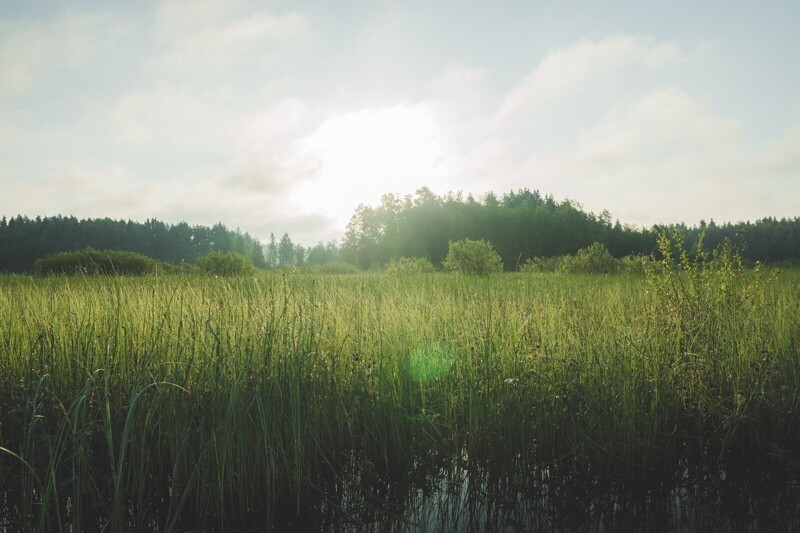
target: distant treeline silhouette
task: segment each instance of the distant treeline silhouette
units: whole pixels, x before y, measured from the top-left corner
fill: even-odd
[[[438,267],[447,255],[450,242],[468,239],[489,241],[502,258],[506,270],[514,270],[529,259],[554,257],[571,254],[596,242],[602,244],[615,258],[655,253],[657,233],[679,231],[691,247],[703,232],[705,245],[712,249],[727,239],[740,249],[745,260],[772,263],[788,261],[800,262],[800,217],[717,224],[712,221],[689,227],[682,223],[648,228],[638,228],[615,221],[607,211],[597,214],[585,211],[578,203],[570,200],[557,201],[551,196],[524,189],[498,196],[490,192],[480,199],[454,192],[439,196],[424,186],[412,196],[384,195],[379,206],[360,205],[352,216],[341,243],[331,242],[306,248],[292,241],[286,233],[278,242],[272,233],[266,246],[248,234],[230,230],[221,223],[212,226],[191,226],[184,222],[172,225],[153,219],[143,223],[105,218],[80,220],[61,216],[31,219],[20,216],[0,219],[0,272],[31,272],[36,259],[60,252],[80,250],[89,247],[99,250],[122,250],[140,253],[154,259],[174,264],[193,263],[210,252],[236,252],[248,257],[258,269],[290,265],[317,265],[345,261],[363,269],[383,267],[403,257],[423,257]]]
[[[80,250],[89,247],[98,250],[114,250],[135,252],[159,261],[175,264],[185,262],[192,263],[211,252],[237,252],[251,259],[256,266],[264,268],[266,264],[261,242],[248,234],[230,230],[220,223],[210,227],[200,225],[191,226],[183,222],[171,226],[152,218],[143,223],[105,218],[80,220],[74,217],[59,216],[33,219],[19,216],[6,220],[5,216],[0,221],[0,271],[11,272],[32,272],[36,260],[56,253]]]
[[[742,222],[717,225],[713,221],[692,227],[682,224],[637,228],[614,221],[607,211],[597,214],[587,212],[576,202],[569,200],[557,201],[551,196],[528,190],[512,191],[499,197],[490,192],[480,200],[457,193],[437,196],[427,188],[421,188],[412,196],[384,195],[380,205],[375,207],[360,205],[351,219],[339,255],[363,268],[384,265],[401,257],[424,257],[434,264],[440,264],[447,254],[449,242],[463,239],[488,240],[500,255],[507,270],[514,270],[529,259],[552,257],[571,254],[595,242],[603,244],[613,256],[619,258],[631,255],[648,255],[655,252],[657,233],[678,231],[682,233],[688,246],[692,246],[703,232],[705,245],[713,248],[728,239],[741,250],[746,260],[772,263],[790,260],[800,260],[800,218],[784,219],[765,218],[754,223]]]

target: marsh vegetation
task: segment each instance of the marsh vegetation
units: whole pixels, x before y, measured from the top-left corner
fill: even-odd
[[[647,524],[717,528],[797,525],[800,446],[800,281],[796,272],[779,273],[744,267],[731,250],[689,256],[665,239],[663,259],[649,264],[647,274],[596,275],[517,273],[479,277],[437,273],[394,275],[367,273],[344,275],[268,273],[231,278],[193,275],[4,277],[0,283],[0,530],[242,530],[295,529],[357,530],[589,528]]]

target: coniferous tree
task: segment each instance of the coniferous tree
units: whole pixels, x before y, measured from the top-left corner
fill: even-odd
[[[32,220],[22,216],[17,216],[0,225],[0,271],[11,272],[32,272],[35,260],[57,253],[78,251],[89,247],[96,250],[127,251],[142,254],[153,259],[170,263],[193,262],[216,246],[222,252],[237,251],[247,256],[258,266],[264,265],[260,242],[248,234],[230,230],[220,223],[211,228],[204,226],[189,226],[185,221],[172,226],[152,218],[143,223],[105,218],[79,220],[74,217],[59,217],[37,217]]]
[[[274,234],[270,232],[270,237],[269,242],[267,246],[266,253],[266,260],[267,268],[274,269],[278,266],[278,249]]]
[[[294,264],[295,258],[295,250],[294,245],[287,233],[284,233],[278,245],[278,260],[280,266],[290,266]]]

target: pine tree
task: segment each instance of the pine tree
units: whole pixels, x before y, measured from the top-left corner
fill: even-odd
[[[266,248],[266,259],[267,267],[271,269],[275,269],[278,265],[278,249],[275,238],[274,234],[270,232],[270,237],[269,242]]]
[[[280,266],[284,266],[293,265],[295,260],[295,247],[287,233],[285,232],[278,245],[278,258]]]

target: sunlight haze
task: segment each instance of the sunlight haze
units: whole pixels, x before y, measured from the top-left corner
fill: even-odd
[[[636,2],[370,2],[276,1],[272,2],[169,0],[123,4],[96,1],[3,3],[0,17],[0,215],[103,217],[212,225],[218,221],[263,239],[286,232],[305,245],[341,238],[350,215],[360,203],[377,204],[384,193],[412,194],[425,185],[440,195],[452,190],[481,195],[525,188],[575,200],[593,213],[608,209],[620,222],[649,227],[655,223],[752,220],[800,215],[800,71],[797,67],[799,4],[792,2],[681,2],[644,4]]]

